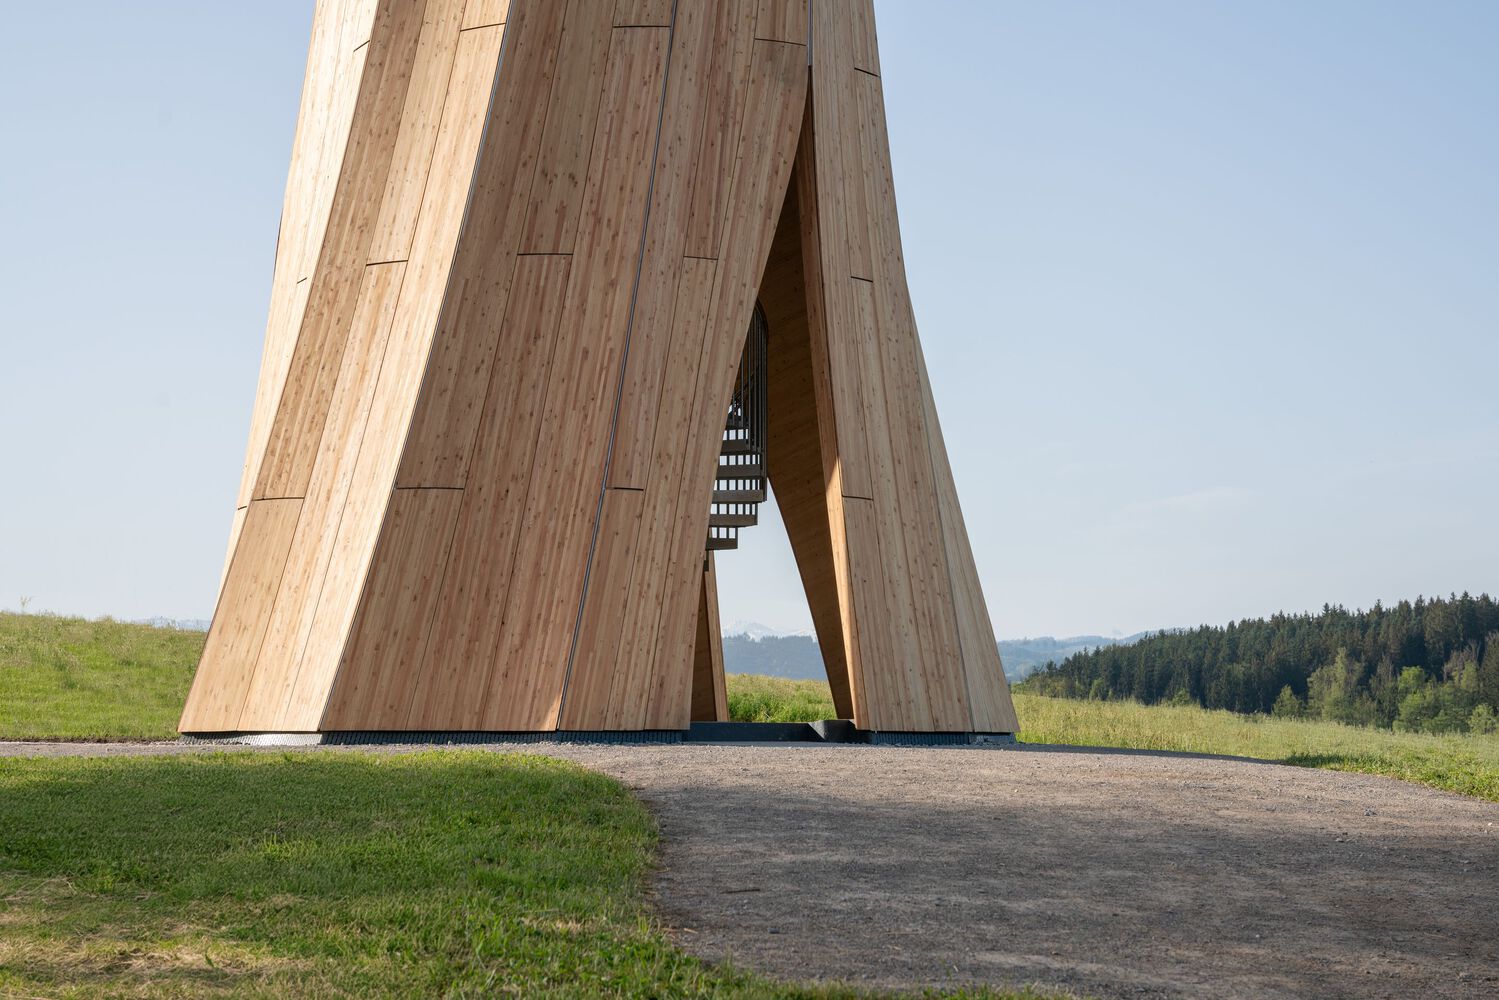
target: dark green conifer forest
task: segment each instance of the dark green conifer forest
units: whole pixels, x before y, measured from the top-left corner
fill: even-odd
[[[1070,698],[1129,699],[1148,704],[1166,702],[1281,716],[1299,716],[1414,731],[1492,733],[1499,729],[1499,604],[1487,595],[1462,594],[1355,611],[1327,605],[1318,614],[1284,614],[1186,630],[1162,631],[1129,645],[1109,646],[1079,653],[1037,672],[1021,686],[1029,692]]]

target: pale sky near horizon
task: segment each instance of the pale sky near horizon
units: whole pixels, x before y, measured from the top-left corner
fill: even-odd
[[[941,419],[996,631],[1002,636],[1128,632],[1449,592],[1499,590],[1499,3],[1150,0],[1146,2],[879,0],[881,54],[906,260]],[[8,95],[0,138],[0,605],[91,616],[205,618],[211,615],[254,396],[280,207],[310,26],[312,1],[78,3],[12,5],[0,43],[0,91]],[[807,626],[807,611],[779,522],[771,515],[720,560],[723,615],[790,631]]]

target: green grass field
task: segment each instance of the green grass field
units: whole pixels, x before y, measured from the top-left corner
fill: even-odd
[[[108,621],[0,612],[0,739],[172,739],[205,636],[201,633]]]
[[[413,755],[347,754],[217,754],[176,758],[0,760],[0,996],[65,998],[374,997],[853,997],[865,994],[833,987],[798,987],[699,962],[674,947],[650,916],[642,894],[657,836],[650,816],[618,782],[562,762],[524,755],[445,751]]]

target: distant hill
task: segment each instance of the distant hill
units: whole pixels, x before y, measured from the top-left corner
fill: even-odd
[[[1251,714],[1306,715],[1336,722],[1434,732],[1493,731],[1499,727],[1499,600],[1466,593],[1352,610],[1327,604],[1318,613],[1286,614],[1155,633],[1126,648],[1110,646],[1075,653],[1048,669],[1036,672],[1025,683],[1029,692],[1062,697],[1190,704]]]
[[[812,636],[778,634],[767,628],[751,623],[741,633],[738,623],[730,629],[739,633],[724,635],[725,667],[729,673],[756,674],[793,679],[825,679],[826,674],[816,640]],[[1063,638],[1046,637],[1000,640],[999,647],[1007,679],[1017,682],[1050,662],[1059,663],[1074,654],[1116,644],[1129,643],[1151,633],[1141,633],[1124,638],[1114,638],[1092,635]]]

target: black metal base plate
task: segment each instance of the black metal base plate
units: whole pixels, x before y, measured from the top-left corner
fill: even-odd
[[[358,731],[311,733],[206,733],[182,735],[181,743],[204,745],[305,746],[390,745],[447,746],[474,746],[577,743],[617,745],[663,744],[798,743],[863,744],[918,747],[984,745],[1015,745],[1014,734],[950,732],[874,732],[855,728],[849,720],[826,720],[806,723],[694,722],[688,730],[511,732]]]

